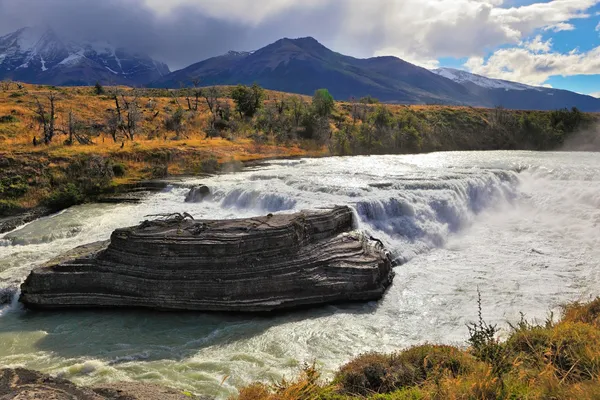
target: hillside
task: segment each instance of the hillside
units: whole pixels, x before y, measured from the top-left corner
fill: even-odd
[[[152,59],[146,55],[128,51],[105,42],[66,41],[58,36],[52,29],[23,28],[0,38],[0,80],[8,79],[30,83],[62,86],[93,85],[97,82],[137,86],[151,82],[170,72],[168,66]]]
[[[229,169],[237,169],[242,162],[277,157],[372,154],[400,154],[438,151],[519,149],[538,150],[560,149],[580,131],[588,130],[600,121],[598,116],[573,110],[543,112],[444,106],[406,106],[377,104],[371,97],[355,102],[333,102],[325,90],[313,99],[274,91],[264,91],[259,87],[216,87],[205,89],[134,89],[122,87],[101,88],[102,94],[89,87],[61,88],[21,84],[0,85],[0,217],[15,214],[42,205],[54,210],[89,200],[143,180],[218,171],[225,163]],[[256,97],[251,109],[237,107],[240,93]]]

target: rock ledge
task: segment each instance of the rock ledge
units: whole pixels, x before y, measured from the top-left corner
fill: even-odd
[[[388,254],[379,242],[353,230],[353,213],[349,207],[336,207],[330,210],[234,220],[196,221],[181,214],[164,220],[146,221],[139,226],[116,230],[110,240],[80,247],[32,271],[22,286],[20,301],[30,308],[53,309],[91,307],[141,307],[166,310],[261,312],[348,301],[368,301],[380,299],[393,279],[393,270]]]

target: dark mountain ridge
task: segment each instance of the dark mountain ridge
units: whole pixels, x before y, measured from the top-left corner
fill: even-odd
[[[544,110],[577,107],[584,111],[600,111],[600,99],[563,90],[535,87],[481,77],[486,82],[468,80],[468,76],[479,77],[461,70],[464,76],[457,77],[419,67],[393,56],[359,59],[331,51],[312,37],[296,39],[284,38],[254,52],[233,52],[208,59],[167,75],[152,83],[152,87],[176,88],[189,85],[192,80],[200,79],[203,86],[215,85],[258,84],[268,89],[310,95],[320,88],[327,88],[337,100],[344,100],[371,95],[384,102],[404,104],[436,104],[490,107],[501,106],[514,109],[533,109]]]

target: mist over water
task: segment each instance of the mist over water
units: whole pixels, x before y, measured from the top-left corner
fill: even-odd
[[[270,380],[296,374],[299,364],[316,360],[328,374],[353,356],[369,350],[390,351],[426,341],[464,345],[467,322],[477,319],[477,287],[482,291],[485,319],[504,326],[524,312],[528,318],[544,319],[552,309],[569,300],[585,300],[600,293],[600,157],[591,153],[467,152],[408,156],[387,156],[280,161],[241,173],[187,181],[209,185],[214,195],[200,204],[184,204],[186,189],[173,187],[137,205],[83,205],[33,223],[0,237],[0,288],[15,288],[32,268],[75,246],[108,238],[113,229],[140,223],[145,215],[186,211],[198,218],[235,218],[347,204],[355,209],[359,227],[385,242],[399,264],[393,285],[381,302],[327,307],[269,316],[98,311],[48,313],[25,312],[15,303],[0,309],[0,364],[38,369],[86,384],[120,380],[146,380],[225,399],[240,386],[255,380]]]

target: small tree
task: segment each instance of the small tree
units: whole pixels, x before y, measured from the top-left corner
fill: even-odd
[[[320,89],[315,92],[312,102],[313,109],[316,115],[320,117],[328,117],[334,109],[335,104],[334,99],[327,89]]]
[[[100,82],[96,82],[96,83],[94,87],[94,93],[99,96],[105,94],[105,90],[103,86],[103,85],[100,84]]]
[[[264,98],[264,90],[256,84],[251,87],[240,85],[231,90],[231,96],[236,104],[236,109],[240,115],[240,118],[246,117],[248,118],[252,118],[262,106],[262,102]]]

